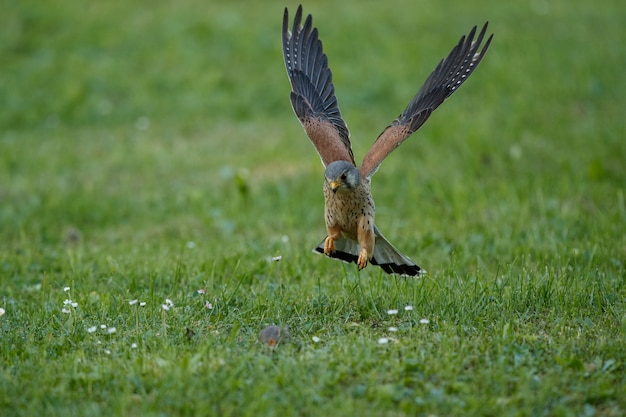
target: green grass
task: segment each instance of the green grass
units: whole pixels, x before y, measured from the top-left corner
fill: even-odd
[[[324,235],[321,164],[290,108],[280,45],[282,2],[96,2],[3,2],[0,35],[0,308],[0,415],[224,415],[361,415],[620,416],[626,414],[626,122],[626,80],[623,76],[626,10],[620,2],[548,1],[452,4],[393,0],[389,2],[324,1],[304,5],[313,14],[330,61],[340,105],[351,131],[355,153],[360,159],[380,131],[403,109],[432,68],[471,26],[488,20],[495,37],[489,53],[469,82],[385,162],[373,182],[379,228],[398,247],[430,272],[419,281],[387,276],[374,266],[363,270],[310,253]],[[258,331],[272,324],[290,327],[291,339],[272,350],[257,341]],[[163,310],[167,298],[175,305]]]

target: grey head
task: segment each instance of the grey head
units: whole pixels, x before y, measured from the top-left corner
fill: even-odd
[[[361,181],[361,177],[359,171],[352,163],[342,160],[338,160],[327,165],[325,172],[325,176],[326,182],[333,193],[349,191],[357,187]]]

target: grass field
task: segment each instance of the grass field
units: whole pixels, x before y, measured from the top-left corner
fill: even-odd
[[[351,131],[355,155],[360,159],[381,130],[402,111],[433,67],[472,26],[488,20],[495,36],[489,52],[471,79],[431,117],[423,129],[387,159],[373,181],[378,226],[395,245],[430,272],[419,281],[389,276],[372,266],[362,270],[310,253],[324,235],[321,163],[290,108],[280,42],[283,2],[124,1],[90,2],[3,2],[0,20],[0,372],[0,416],[194,415],[245,416],[273,415],[452,416],[621,416],[626,414],[626,91],[625,9],[621,1],[533,0],[529,2],[323,1],[303,5],[313,15],[332,67],[339,103]],[[259,332],[268,325],[289,326],[290,338],[273,349],[257,340]]]

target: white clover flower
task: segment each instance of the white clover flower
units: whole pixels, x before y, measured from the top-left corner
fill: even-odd
[[[139,304],[141,307],[146,306],[146,302],[140,302]]]
[[[93,326],[88,328],[87,327],[87,332],[89,333],[93,333],[97,331],[97,326]]]
[[[423,318],[418,321],[422,324],[428,324],[430,323],[429,319]]]
[[[204,295],[205,291],[204,289],[199,289],[198,288],[197,293],[202,295],[203,293]]]
[[[136,299],[132,299],[134,300],[129,300],[128,303],[130,305],[134,305],[138,303],[138,300]]]
[[[62,313],[69,314],[71,314],[71,310],[67,309],[68,308],[64,308],[60,311],[62,311]]]
[[[169,311],[170,310],[170,306],[166,304],[162,304],[162,309],[166,311]]]
[[[205,302],[205,307],[208,309],[213,309],[213,308],[212,304],[208,301]]]
[[[173,304],[172,300],[167,298],[165,301],[165,305],[166,304],[170,307],[174,307],[174,302]]]
[[[388,331],[392,332],[396,332],[399,330],[397,329],[399,328],[395,327],[392,326],[388,328]]]
[[[382,337],[378,339],[378,344],[387,344],[389,341],[389,339],[385,337]]]
[[[71,306],[75,308],[79,305],[78,304],[77,302],[73,302],[71,299],[67,299],[63,301],[64,306]]]
[[[116,333],[116,328],[115,327],[111,327],[107,328],[107,334],[112,334]]]
[[[4,315],[5,314],[5,310],[4,308],[0,308],[0,317]]]
[[[272,261],[277,262],[281,260],[282,258],[282,256],[278,255],[280,256],[275,256],[271,258]]]
[[[138,347],[137,343],[132,343],[131,345],[131,349],[132,348],[134,349]]]
[[[314,343],[318,343],[322,340],[319,337],[315,336],[314,337],[313,335],[312,340]]]
[[[398,310],[396,309],[389,309],[388,311],[387,309],[387,314],[390,315],[394,315],[398,314]]]
[[[68,292],[70,291],[70,287],[68,286],[64,287],[63,290],[64,292]]]
[[[110,353],[112,352],[108,349],[104,349],[104,353],[108,355],[112,354]]]
[[[404,310],[407,311],[411,311],[413,310],[413,306],[412,305],[408,305],[404,307]]]
[[[101,329],[105,329],[108,327],[104,324],[101,324],[100,327]]]

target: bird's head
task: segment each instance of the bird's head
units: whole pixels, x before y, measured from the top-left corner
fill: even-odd
[[[360,174],[357,168],[352,164],[346,161],[341,160],[330,163],[326,168],[325,173],[325,179],[327,184],[333,193],[344,193],[357,187],[360,181]]]

